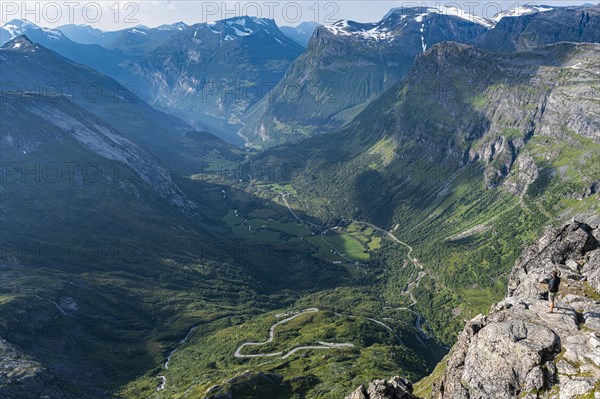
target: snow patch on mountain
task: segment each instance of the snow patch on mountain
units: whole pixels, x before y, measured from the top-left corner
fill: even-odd
[[[491,20],[471,13],[457,7],[449,6],[435,6],[437,7],[417,8],[395,8],[389,11],[384,18],[384,20],[396,13],[402,12],[403,14],[413,12],[413,17],[416,22],[421,23],[428,16],[434,14],[439,14],[458,18],[484,26],[490,29],[494,27],[495,22]]]
[[[228,41],[235,40],[236,38],[248,36],[264,30],[270,31],[275,35],[276,26],[273,26],[273,31],[269,30],[272,24],[270,20],[256,17],[242,16],[222,20],[203,23],[197,26],[203,26],[211,32],[221,36],[221,40]],[[199,30],[197,30],[194,36],[195,38]]]
[[[454,16],[459,18],[465,20],[482,25],[490,29],[494,27],[495,24],[491,21],[487,19],[465,11],[460,8],[455,7],[439,6],[441,7],[431,8],[428,9],[429,13],[436,13],[445,15],[450,16]]]
[[[223,20],[222,22],[227,25],[238,25],[246,27],[248,23],[253,23],[259,25],[268,25],[268,21],[263,18],[254,17],[250,16],[239,16],[241,17],[236,17]]]
[[[186,23],[182,22],[175,22],[177,23],[169,24],[165,24],[161,25],[156,29],[163,30],[176,30],[181,31],[187,28],[188,26]]]
[[[133,33],[141,35],[147,35],[147,32],[145,32],[141,30],[134,28],[131,31],[131,33]]]
[[[22,35],[25,30],[29,28],[38,28],[36,25],[26,20],[11,20],[2,26],[1,29],[5,30],[10,36],[10,39],[13,39],[18,36]]]
[[[19,35],[15,33],[17,31],[18,27],[15,25],[10,24],[6,24],[1,28],[3,29],[7,32],[8,32],[10,39],[14,39],[14,38]]]
[[[390,33],[387,28],[379,26],[378,24],[361,24],[355,23],[345,20],[340,20],[333,24],[325,27],[335,35],[344,36],[357,36],[365,39],[380,40],[385,40],[393,37]]]
[[[495,15],[492,19],[493,21],[498,22],[503,18],[508,17],[519,17],[519,16],[531,14],[539,12],[544,12],[554,10],[554,8],[549,6],[542,6],[526,4],[527,5],[512,7]]]
[[[65,37],[64,36],[62,33],[62,32],[47,28],[42,28],[42,30],[46,35],[49,38],[55,40],[59,40]]]
[[[246,29],[243,31],[238,28],[239,27],[233,26],[234,31],[237,36],[247,36],[253,33],[254,32],[250,29]]]
[[[210,25],[209,23],[208,28],[209,30],[214,33],[218,34],[222,33],[220,31],[214,28],[213,29],[214,24]],[[198,32],[198,28],[197,27],[194,36],[195,38]]]
[[[459,18],[475,24],[481,25],[489,29],[493,28],[495,24],[494,21],[469,13],[459,8],[455,7],[439,6],[440,7],[418,8],[400,8],[394,9],[388,13],[384,19],[376,23],[361,23],[345,20],[338,21],[333,24],[324,27],[335,35],[342,36],[353,36],[376,41],[395,39],[395,35],[390,32],[390,23],[397,24],[397,17],[400,21],[410,18],[421,25],[420,33],[424,33],[426,18],[436,14]],[[422,37],[424,52],[426,48],[425,38]]]
[[[418,14],[418,15],[414,17],[414,20],[419,23],[423,22],[424,18],[428,15],[430,14],[426,13],[421,13],[423,14]]]
[[[22,35],[26,35],[29,31],[33,30],[38,31],[42,31],[49,39],[56,40],[61,40],[66,38],[61,31],[44,27],[40,27],[33,23],[29,21],[25,20],[13,20],[3,25],[0,29],[9,34],[7,40],[3,40],[3,42],[9,41],[17,37]]]

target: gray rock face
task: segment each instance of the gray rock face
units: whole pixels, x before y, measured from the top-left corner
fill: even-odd
[[[535,297],[540,291],[539,281],[544,278],[548,278],[553,270],[560,270],[563,276],[576,278],[581,276],[578,271],[572,269],[573,265],[584,265],[585,275],[591,275],[598,270],[598,256],[595,250],[599,244],[596,238],[592,235],[593,229],[589,226],[575,221],[561,228],[547,230],[538,242],[525,250],[511,272],[508,288],[508,295],[518,297]],[[589,260],[591,255],[595,255],[590,264]]]
[[[235,122],[251,106],[265,95],[283,76],[292,61],[303,52],[304,48],[282,33],[272,19],[258,18],[244,16],[226,19],[213,24],[201,23],[190,26],[171,36],[141,61],[130,63],[126,68],[144,84],[141,91],[149,102],[168,108],[193,113],[201,113]]]
[[[510,276],[508,295],[505,300],[493,306],[488,316],[480,315],[468,322],[450,353],[444,377],[434,385],[434,399],[487,399],[491,398],[574,399],[584,395],[593,395],[600,390],[600,305],[597,294],[590,294],[590,287],[598,293],[597,279],[600,269],[600,244],[595,236],[599,230],[574,220],[566,226],[547,230],[540,240],[527,248],[516,264]],[[554,313],[549,315],[547,302],[539,299],[539,294],[548,289],[545,283],[554,269],[561,270],[562,279]]]
[[[57,387],[54,377],[49,374],[47,369],[38,362],[23,353],[16,347],[0,338],[0,398],[29,398],[36,399],[48,398],[63,399],[80,397],[75,393],[71,395]]]
[[[367,388],[361,386],[349,396],[345,399],[419,399],[412,395],[412,384],[406,380],[397,376],[387,381],[383,380],[376,380],[371,382]]]
[[[498,397],[507,392],[514,394],[519,385],[524,385],[525,391],[545,386],[546,378],[543,366],[545,359],[557,352],[559,337],[550,329],[533,323],[521,320],[492,323],[475,336],[471,346],[465,357],[465,370],[463,374],[461,383],[465,386],[469,387],[469,391],[477,391],[471,398],[481,398]],[[495,379],[481,380],[481,374],[495,375]],[[506,363],[514,366],[510,368],[501,366]]]
[[[600,293],[600,250],[596,250],[589,253],[589,259],[584,266],[582,271],[587,277],[588,282],[592,288],[593,288]]]
[[[526,192],[529,186],[540,177],[540,164],[535,162],[535,152],[549,153],[545,149],[535,149],[530,140],[534,143],[539,139],[554,141],[564,132],[572,132],[598,142],[600,127],[596,116],[600,110],[597,103],[587,100],[598,97],[596,85],[586,77],[580,74],[582,70],[596,70],[598,65],[598,45],[563,43],[529,52],[536,57],[543,57],[550,52],[556,52],[551,61],[544,63],[551,68],[533,68],[524,60],[511,67],[502,66],[492,79],[505,75],[515,67],[514,75],[498,83],[507,90],[496,90],[495,86],[486,88],[481,97],[481,102],[478,106],[488,122],[487,132],[478,144],[469,149],[470,160],[481,160],[486,166],[484,177],[490,188],[504,184],[511,193],[518,194]],[[582,199],[594,193],[595,181],[589,181],[589,185],[568,194],[571,198]],[[513,84],[526,74],[531,74],[527,85],[533,90],[522,90]],[[559,81],[563,72],[568,76],[569,84],[563,86],[552,83]],[[567,53],[571,54],[563,65],[558,65],[556,59]],[[590,50],[589,56],[581,57],[581,53],[571,51],[576,48]],[[558,170],[551,173],[559,173],[561,178],[565,172]],[[547,154],[549,159],[553,158],[552,154]],[[597,81],[596,76],[592,80]]]

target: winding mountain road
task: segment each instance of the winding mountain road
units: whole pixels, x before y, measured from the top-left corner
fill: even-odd
[[[235,358],[249,358],[270,357],[281,356],[282,359],[285,359],[297,352],[303,350],[315,349],[320,350],[330,349],[351,348],[355,346],[351,343],[330,343],[319,341],[319,345],[303,346],[290,349],[286,352],[282,351],[279,352],[245,355],[241,353],[244,348],[250,346],[261,346],[273,342],[275,335],[275,328],[278,326],[288,322],[304,314],[317,312],[321,311],[317,308],[309,308],[301,312],[296,313],[272,325],[269,331],[269,338],[263,342],[246,342],[241,344],[236,350],[234,354]],[[392,333],[397,340],[399,341],[400,345],[404,345],[403,341],[391,327],[380,321],[372,318],[365,318],[368,320],[376,324],[381,326]],[[344,317],[340,314],[334,312],[335,315],[339,317]],[[345,317],[355,318],[358,316],[349,315]],[[286,316],[289,314],[280,314],[276,316]]]
[[[262,346],[273,342],[275,335],[275,328],[280,325],[284,324],[302,315],[309,313],[313,313],[321,311],[317,308],[309,308],[305,310],[292,315],[272,325],[269,331],[269,338],[263,342],[246,342],[241,344],[236,350],[234,354],[235,358],[249,358],[268,357],[283,356],[280,358],[284,359],[290,356],[300,350],[311,349],[326,349],[347,348],[354,347],[354,345],[350,343],[331,343],[319,342],[320,346],[303,346],[294,348],[284,353],[284,352],[265,353],[245,355],[240,352],[246,347],[251,346]]]

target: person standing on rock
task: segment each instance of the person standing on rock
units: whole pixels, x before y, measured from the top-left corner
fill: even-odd
[[[554,310],[555,300],[558,294],[560,284],[561,280],[559,276],[559,272],[555,270],[551,274],[551,278],[548,283],[548,289],[549,293],[548,297],[549,301],[549,306],[550,308],[549,313],[553,313]]]

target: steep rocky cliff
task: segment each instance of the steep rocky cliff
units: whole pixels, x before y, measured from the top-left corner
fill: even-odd
[[[69,393],[69,391],[56,384],[59,382],[48,371],[45,367],[22,352],[17,348],[6,341],[0,338],[0,369],[0,398],[4,399],[15,398],[51,398],[58,399],[77,398],[78,396],[75,392]]]
[[[140,88],[143,96],[148,102],[171,110],[205,114],[235,122],[251,106],[265,95],[283,76],[292,61],[303,52],[304,48],[282,33],[272,19],[248,17],[234,17],[213,23],[201,23],[190,26],[172,36],[155,49],[143,61],[130,63],[127,68],[145,84]]]
[[[600,387],[600,283],[598,276],[600,269],[600,245],[598,241],[600,229],[574,221],[564,227],[548,230],[539,241],[527,248],[516,264],[510,276],[508,294],[505,300],[495,305],[488,316],[480,315],[468,322],[449,356],[445,376],[435,384],[433,397],[437,399],[480,398],[597,398]],[[559,270],[563,276],[555,314],[549,314],[547,304],[540,296],[546,289],[545,282],[553,270]]]
[[[559,399],[600,398],[600,228],[573,221],[563,227],[548,229],[540,239],[525,250],[513,269],[509,281],[507,298],[493,306],[487,316],[479,315],[468,322],[446,360],[445,369],[434,383],[430,398],[435,399],[506,399],[517,398],[540,399]],[[547,289],[546,283],[553,269],[560,271],[562,280],[554,314],[549,314],[547,301],[541,298]],[[362,387],[348,398],[379,398],[383,399],[412,398],[412,389],[403,396],[389,393],[359,395],[366,390]],[[371,384],[381,385],[378,381]]]

